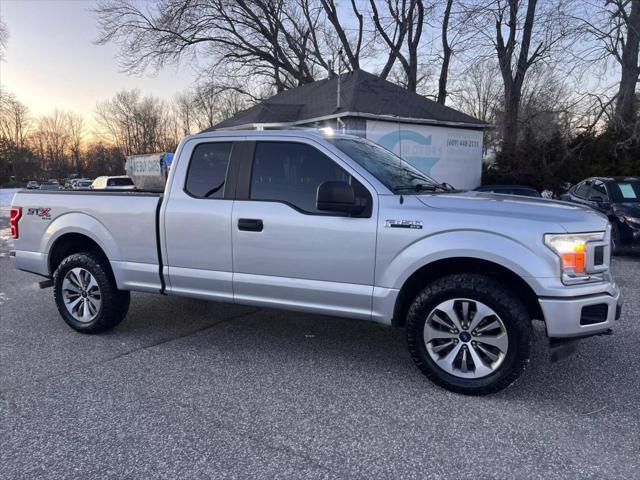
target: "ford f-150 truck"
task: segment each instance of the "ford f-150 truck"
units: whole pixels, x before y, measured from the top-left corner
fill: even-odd
[[[405,328],[409,352],[420,370],[435,383],[462,394],[494,393],[516,381],[529,361],[533,319],[544,321],[549,339],[565,339],[607,333],[620,315],[620,293],[610,270],[610,226],[605,216],[583,207],[549,200],[476,192],[457,192],[427,176],[382,147],[356,137],[308,131],[223,131],[186,137],[178,147],[164,193],[97,191],[19,191],[13,199],[10,224],[15,242],[11,257],[16,268],[48,277],[60,315],[69,326],[82,333],[100,332],[116,326],[126,315],[132,290],[363,319]]]

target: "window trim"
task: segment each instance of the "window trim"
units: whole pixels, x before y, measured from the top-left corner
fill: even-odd
[[[198,200],[233,200],[235,195],[236,185],[236,181],[230,182],[234,177],[232,169],[236,169],[235,175],[237,178],[237,170],[236,166],[233,166],[234,155],[238,142],[225,139],[226,140],[212,141],[206,141],[197,143],[192,149],[185,175],[182,190],[188,197]],[[231,149],[229,154],[229,158],[225,174],[223,188],[223,193],[222,197],[199,197],[190,192],[187,188],[187,185],[194,155],[198,147],[202,145],[217,144],[231,144]]]
[[[276,140],[271,139],[267,140],[249,140],[238,143],[244,143],[251,144],[249,155],[244,155],[239,164],[238,178],[235,199],[244,201],[277,203],[285,205],[304,215],[311,216],[334,217],[363,218],[371,218],[373,214],[373,196],[370,190],[363,181],[358,178],[339,163],[330,155],[311,143],[292,139]],[[362,213],[357,215],[352,215],[347,213],[335,212],[309,212],[291,203],[284,200],[254,199],[250,198],[251,190],[251,183],[257,143],[278,143],[297,144],[304,145],[315,150],[344,171],[354,180],[360,184],[367,195],[368,205]]]

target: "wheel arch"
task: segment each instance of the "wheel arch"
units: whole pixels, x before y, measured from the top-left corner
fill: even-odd
[[[461,273],[477,273],[490,276],[499,280],[503,283],[516,295],[522,300],[531,318],[545,320],[536,294],[529,284],[516,273],[504,266],[488,260],[469,257],[454,257],[434,261],[421,267],[408,277],[400,289],[395,302],[392,322],[392,326],[404,326],[407,312],[414,298],[427,284],[446,275]]]
[[[62,235],[55,239],[49,251],[48,260],[49,271],[52,275],[64,259],[70,255],[82,252],[90,252],[99,256],[105,260],[111,269],[109,260],[107,255],[103,249],[95,240],[84,234],[76,232],[62,234]]]

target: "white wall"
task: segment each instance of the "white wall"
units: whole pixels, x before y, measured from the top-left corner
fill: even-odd
[[[435,126],[401,123],[373,120],[366,120],[366,138],[376,142],[397,154],[420,170],[441,182],[446,182],[459,189],[473,189],[481,184],[482,154],[482,146],[483,136],[482,131]]]

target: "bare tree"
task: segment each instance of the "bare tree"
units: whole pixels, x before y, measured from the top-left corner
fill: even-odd
[[[46,173],[57,177],[63,175],[68,169],[70,165],[69,158],[70,160],[71,135],[68,118],[68,113],[56,109],[52,114],[40,117],[37,121],[35,130],[32,137],[34,139],[41,158],[43,162],[43,169]]]
[[[581,24],[581,38],[583,47],[578,51],[579,59],[589,65],[592,71],[603,71],[605,79],[610,80],[612,69],[619,77],[619,81],[614,85],[607,82],[603,90],[597,91],[592,86],[585,96],[592,100],[589,110],[592,112],[592,118],[585,127],[591,128],[599,123],[602,118],[621,132],[634,123],[637,110],[637,86],[640,73],[639,55],[640,31],[640,0],[592,0],[585,3],[576,15]]]
[[[616,104],[616,121],[623,129],[637,121],[638,104],[638,82],[640,74],[639,52],[640,48],[640,0],[609,0],[609,4],[614,5],[615,10],[614,14],[622,19],[626,36],[621,39],[621,54],[619,58],[621,69],[621,75]],[[622,31],[617,35],[623,35]]]
[[[380,74],[381,78],[387,78],[396,61],[400,62],[406,78],[406,89],[415,92],[419,83],[418,72],[419,50],[423,29],[425,14],[425,6],[423,0],[386,0],[384,3],[386,7],[386,13],[380,14],[376,0],[370,0],[373,21],[377,32],[381,37],[389,49],[387,60]]]
[[[21,172],[20,163],[25,161],[26,153],[26,142],[28,134],[32,124],[27,107],[15,98],[15,96],[5,91],[0,90],[0,179],[5,180],[10,176],[17,177]]]
[[[355,1],[353,0],[350,3],[353,15],[357,22],[357,32],[354,48],[341,22],[337,6],[335,0],[319,0],[326,14],[329,21],[333,27],[340,42],[341,48],[344,52],[348,60],[348,64],[351,70],[355,70],[360,68],[360,54],[363,40],[364,16],[360,11]],[[321,50],[317,50],[319,58],[322,58]],[[313,28],[313,25],[308,26]]]
[[[150,153],[161,151],[173,151],[178,141],[178,133],[169,114],[167,104],[152,96],[142,96],[139,90],[120,91],[111,99],[98,103],[96,107],[96,119],[98,127],[98,133],[110,143],[119,147],[126,155]]]
[[[476,31],[480,50],[489,44],[494,47],[502,79],[503,88],[502,141],[502,156],[507,163],[513,162],[519,134],[519,116],[523,87],[529,70],[535,65],[549,59],[554,51],[563,48],[563,43],[572,33],[565,10],[568,0],[547,0],[539,4],[538,0],[527,0],[525,5],[524,0],[480,0],[467,5],[471,12],[469,16]],[[494,34],[490,35],[486,25],[494,24]]]
[[[172,108],[174,112],[180,133],[183,136],[191,134],[194,121],[194,100],[192,95],[186,91],[175,96],[172,103]]]
[[[151,67],[158,69],[171,62],[178,62],[186,56],[208,58],[213,69],[221,64],[229,64],[234,75],[243,77],[260,76],[267,79],[279,90],[314,80],[316,63],[308,54],[311,41],[311,33],[302,12],[292,0],[239,0],[232,2],[224,0],[214,0],[203,2],[184,0],[163,0],[154,5],[138,3],[132,0],[100,0],[96,9],[100,29],[99,44],[114,42],[121,46],[120,57],[124,71],[139,72]]]
[[[0,138],[11,144],[13,149],[18,150],[25,146],[26,138],[32,124],[29,114],[28,108],[18,100],[13,94],[0,90]]]
[[[448,36],[449,23],[451,15],[451,11],[453,4],[453,0],[446,0],[446,5],[443,14],[441,29],[442,55],[442,62],[439,79],[439,86],[437,99],[438,103],[445,104],[447,95],[447,83],[452,50]]]
[[[475,62],[462,72],[456,90],[452,92],[454,106],[473,117],[491,124],[496,123],[498,114],[502,106],[502,90],[500,82],[500,72],[493,58]]]
[[[84,119],[79,115],[71,112],[67,114],[70,155],[77,174],[82,176],[83,171],[81,157],[81,149],[85,132]]]

